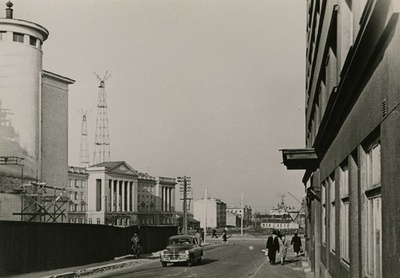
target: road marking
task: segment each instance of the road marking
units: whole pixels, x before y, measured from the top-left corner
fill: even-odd
[[[259,271],[268,260],[267,258],[262,265],[257,269],[255,273],[254,272],[252,276],[249,277],[254,277]]]

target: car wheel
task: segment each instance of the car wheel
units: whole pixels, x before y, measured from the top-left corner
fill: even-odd
[[[200,264],[202,263],[202,258],[200,256],[197,260],[197,263]]]
[[[191,259],[188,263],[188,267],[192,267],[193,265],[193,261]]]
[[[162,267],[166,267],[167,265],[167,263],[166,262],[162,262]]]

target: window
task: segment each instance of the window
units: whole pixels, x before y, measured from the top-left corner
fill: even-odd
[[[31,46],[36,46],[36,41],[38,40],[34,37],[30,36],[30,41],[29,42]]]
[[[321,186],[321,196],[322,214],[322,243],[326,245],[326,218],[327,220],[326,213],[326,191],[325,187],[326,185],[326,181],[324,181]]]
[[[13,40],[14,42],[18,42],[23,43],[24,41],[24,34],[18,33],[13,33]]]
[[[341,257],[345,262],[350,263],[349,254],[349,170],[347,164],[340,167],[341,180],[340,178],[340,195],[341,199],[340,216],[340,247]]]
[[[380,145],[381,144],[377,143],[367,152],[367,175],[368,184],[369,188],[376,187],[380,186],[381,180],[381,172],[380,151]]]
[[[367,189],[366,194],[368,198],[367,205],[367,271],[370,276],[375,277],[382,277],[382,263],[381,259],[382,253],[382,239],[381,226],[382,228],[381,219],[382,215],[381,210],[381,193],[380,189],[381,183],[381,169],[380,146],[380,142],[373,144],[367,153],[367,161],[366,165],[367,169]]]
[[[381,224],[381,196],[377,196],[368,199],[368,209],[367,216],[368,214],[367,223],[367,273],[373,277],[382,277],[381,272],[381,260],[382,248],[381,241],[382,243]]]
[[[100,218],[97,218],[97,224],[102,224],[100,222]]]
[[[3,41],[7,40],[7,32],[3,31],[0,31],[0,40]]]
[[[92,225],[92,218],[90,218],[88,220],[90,225],[91,223]]]
[[[329,216],[329,229],[330,235],[329,239],[330,245],[330,250],[335,253],[335,244],[336,246],[335,237],[335,226],[336,228],[335,222],[336,218],[334,217],[336,216],[335,209],[335,182],[334,175],[332,175],[329,179],[329,199],[330,203]]]

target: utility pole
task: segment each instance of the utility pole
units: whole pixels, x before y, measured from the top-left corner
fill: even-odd
[[[241,235],[243,238],[243,221],[244,213],[243,209],[244,211],[243,200],[243,192],[241,195]]]
[[[205,225],[204,232],[204,243],[206,243],[206,239],[207,227],[207,206],[208,190],[206,187],[205,192],[205,223],[204,227]]]
[[[191,193],[190,178],[185,176],[183,177],[178,177],[177,179],[180,184],[180,192],[184,194],[183,195],[181,198],[182,201],[183,199],[183,234],[186,235],[187,235],[187,200],[192,198],[188,198],[188,193]]]

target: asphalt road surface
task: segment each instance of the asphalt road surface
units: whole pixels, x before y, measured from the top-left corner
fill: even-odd
[[[292,249],[289,249],[286,263],[283,265],[271,265],[264,254],[261,250],[265,248],[265,240],[231,240],[228,245],[221,245],[220,240],[216,241],[208,241],[208,245],[203,247],[204,251],[203,260],[201,264],[192,266],[170,264],[166,267],[162,267],[159,258],[139,265],[116,270],[109,271],[91,276],[92,277],[112,277],[116,278],[133,277],[203,277],[210,278],[214,277],[222,278],[226,277],[233,278],[258,278],[265,277],[304,278],[305,274],[299,266],[299,262],[300,258],[295,258]]]

